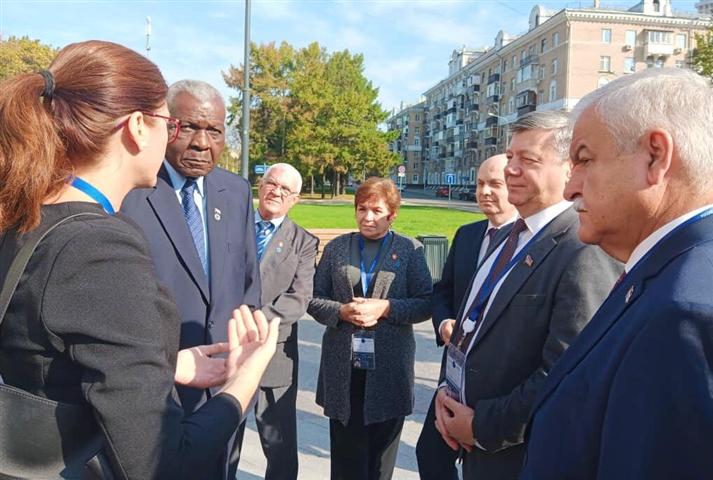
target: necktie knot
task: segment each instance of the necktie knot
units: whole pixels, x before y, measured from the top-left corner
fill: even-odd
[[[259,222],[258,223],[258,233],[269,233],[274,225],[272,222],[268,221],[261,221]]]
[[[486,233],[486,234],[488,237],[490,242],[492,242],[493,239],[499,230],[499,228],[497,227],[490,227]]]
[[[195,180],[196,179],[188,178],[185,182],[181,190],[184,194],[192,195],[197,187],[197,184]]]
[[[509,234],[509,236],[517,236],[528,228],[525,222],[522,218],[518,218]]]

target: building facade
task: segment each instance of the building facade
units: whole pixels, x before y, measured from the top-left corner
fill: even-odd
[[[617,77],[646,68],[667,67],[687,68],[690,64],[696,33],[703,33],[712,22],[702,9],[713,4],[713,0],[705,0],[697,4],[700,13],[674,13],[669,0],[644,0],[628,10],[601,8],[596,0],[594,7],[551,11],[537,5],[531,10],[528,32],[516,37],[500,31],[492,47],[481,51],[461,49],[453,52],[449,65],[449,76],[426,92],[423,107],[425,119],[422,142],[422,171],[410,174],[409,179],[418,177],[424,185],[444,184],[446,175],[454,173],[457,185],[472,185],[479,165],[486,157],[505,151],[508,140],[508,125],[521,115],[534,110],[571,110],[583,96]]]
[[[405,168],[405,177],[400,182],[395,169],[392,175],[397,183],[406,184],[423,184],[423,163],[422,146],[424,131],[424,102],[413,105],[404,106],[397,112],[395,112],[386,120],[388,131],[399,131],[399,136],[389,144],[390,151],[398,153],[403,160],[402,164]]]

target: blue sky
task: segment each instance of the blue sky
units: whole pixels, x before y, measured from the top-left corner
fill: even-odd
[[[500,28],[511,34],[526,32],[529,12],[536,2],[517,0],[292,0],[252,0],[251,40],[261,43],[286,41],[299,48],[315,40],[330,51],[345,49],[365,54],[365,75],[380,89],[380,100],[386,109],[398,107],[400,101],[413,102],[425,91],[447,75],[449,56],[453,50],[462,46],[477,48],[491,44]],[[121,1],[0,0],[0,31],[4,37],[26,35],[58,47],[77,41],[99,39],[114,41],[143,52],[145,45],[145,18],[152,18],[151,59],[158,64],[169,83],[184,78],[198,78],[212,83],[228,97],[235,93],[224,85],[220,71],[243,62],[244,1],[125,0]],[[542,3],[545,7],[554,9],[592,5],[592,0]],[[695,1],[673,1],[674,10],[693,11]],[[633,5],[637,0],[602,0],[603,5],[621,7]]]

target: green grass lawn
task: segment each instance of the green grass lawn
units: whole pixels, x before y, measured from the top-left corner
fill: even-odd
[[[483,219],[484,215],[443,208],[419,206],[402,206],[394,226],[397,232],[413,237],[430,234],[447,236],[451,242],[457,228],[464,224]],[[356,228],[353,205],[338,205],[298,204],[291,210],[289,215],[292,220],[305,228]]]

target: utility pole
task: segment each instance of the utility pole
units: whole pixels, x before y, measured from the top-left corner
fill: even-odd
[[[244,77],[242,103],[242,130],[241,150],[242,158],[241,162],[242,166],[242,176],[247,180],[249,176],[249,141],[250,109],[250,87],[249,83],[250,61],[250,8],[251,0],[245,0],[245,20],[244,43]]]
[[[147,57],[149,56],[151,48],[150,43],[150,37],[152,32],[151,17],[146,17],[146,24],[145,28],[146,38],[146,44],[145,48]]]

